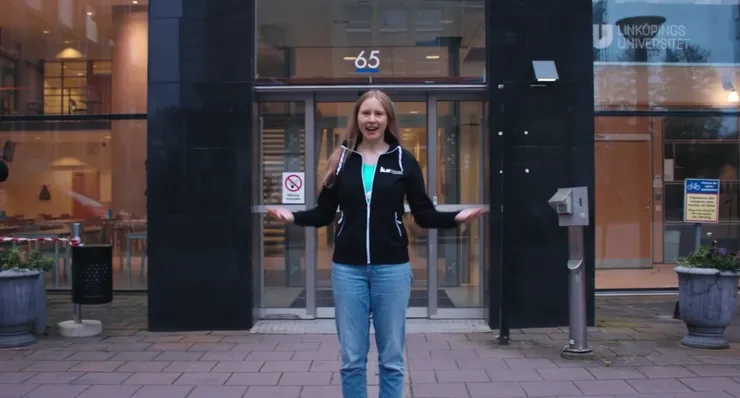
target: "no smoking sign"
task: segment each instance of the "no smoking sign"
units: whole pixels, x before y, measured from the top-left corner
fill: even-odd
[[[282,172],[282,204],[305,204],[305,173],[301,172]]]

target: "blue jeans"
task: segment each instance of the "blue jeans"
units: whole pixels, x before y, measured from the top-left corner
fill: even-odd
[[[367,398],[366,369],[370,333],[370,313],[372,317],[379,358],[379,398],[403,398],[404,371],[405,321],[412,279],[410,263],[387,265],[371,265],[367,266],[345,265],[333,263],[332,268],[333,295],[335,306],[335,318],[341,353],[341,364],[340,369],[342,392],[343,398]]]

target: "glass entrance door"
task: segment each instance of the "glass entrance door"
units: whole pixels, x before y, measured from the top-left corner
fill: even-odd
[[[429,195],[441,210],[449,211],[486,204],[489,163],[485,127],[485,103],[479,99],[468,100],[450,99],[430,95],[407,100],[395,99],[399,128],[399,137],[404,148],[412,152],[420,163]],[[259,106],[260,126],[260,155],[258,184],[262,194],[257,213],[264,213],[267,205],[282,203],[282,172],[305,172],[305,205],[287,205],[296,210],[313,206],[326,169],[326,163],[334,148],[341,144],[356,97],[317,100],[311,95],[302,100],[261,101]],[[409,251],[414,278],[407,313],[409,317],[484,319],[487,264],[485,246],[488,217],[453,230],[425,230],[415,224],[407,205],[404,222],[410,242]],[[255,242],[261,252],[256,257],[259,268],[260,317],[265,318],[334,318],[331,277],[331,260],[338,213],[334,224],[319,229],[284,226],[263,217],[258,223],[261,229]]]

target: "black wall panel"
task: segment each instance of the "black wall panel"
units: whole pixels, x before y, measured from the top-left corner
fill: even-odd
[[[206,1],[150,0],[148,123],[148,154],[149,328],[153,330],[210,330],[249,329],[252,325],[251,225],[252,134],[254,2],[233,0]]]
[[[568,311],[567,230],[557,225],[557,217],[547,202],[559,187],[584,186],[589,187],[591,220],[593,226],[594,152],[592,34],[591,0],[528,1],[496,0],[487,2],[488,77],[490,85],[490,123],[493,140],[492,164],[501,164],[502,174],[492,173],[492,209],[503,207],[500,233],[493,233],[491,244],[501,253],[492,263],[491,282],[494,294],[492,301],[491,327],[499,327],[498,307],[503,307],[512,328],[562,326],[568,325]],[[594,323],[594,227],[590,226],[585,230],[588,310],[589,325]],[[532,60],[554,60],[559,74],[559,81],[548,85],[535,84]]]

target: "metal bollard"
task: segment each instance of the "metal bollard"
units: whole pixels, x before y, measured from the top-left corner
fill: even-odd
[[[568,248],[569,258],[567,264],[569,275],[569,341],[562,351],[561,356],[566,359],[577,359],[590,357],[593,353],[592,348],[588,345],[587,336],[586,280],[584,252],[584,238],[583,227],[589,225],[588,195],[586,187],[560,188],[557,193],[550,198],[549,203],[558,214],[559,218],[559,225],[568,228]]]
[[[582,226],[572,226],[568,228],[569,258],[567,265],[569,272],[569,341],[567,346],[563,350],[563,356],[576,356],[580,357],[592,353],[592,348],[588,345],[587,338],[586,277],[584,259],[584,239]]]
[[[71,227],[71,234],[73,239],[80,239],[80,243],[83,230],[82,223],[73,223]],[[74,322],[79,324],[82,323],[82,307],[78,304],[74,304]],[[70,278],[70,283],[72,282],[72,278]],[[74,269],[71,266],[70,269]]]

